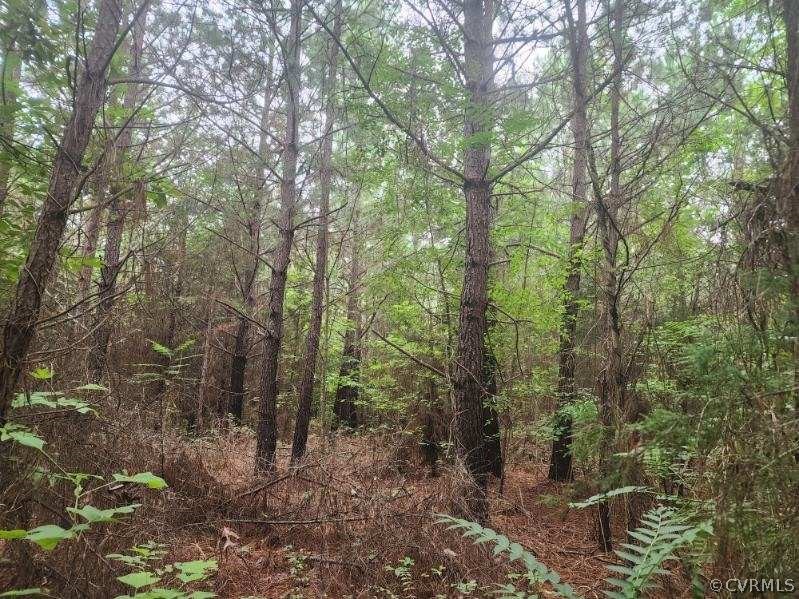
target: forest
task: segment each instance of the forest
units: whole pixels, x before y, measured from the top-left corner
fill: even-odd
[[[183,599],[226,598],[588,598],[793,597],[799,592],[799,0],[0,0],[0,597]]]

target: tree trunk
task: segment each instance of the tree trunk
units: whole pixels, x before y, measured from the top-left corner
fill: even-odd
[[[106,182],[104,174],[105,170],[102,164],[98,168],[92,191],[92,199],[94,203],[88,217],[85,228],[85,238],[82,250],[82,256],[85,262],[93,261],[96,255],[100,229],[100,225],[105,208],[105,186]],[[94,269],[91,263],[83,263],[78,278],[78,301],[84,300],[89,296],[92,277]]]
[[[358,425],[357,403],[359,396],[360,362],[361,356],[360,347],[361,331],[359,305],[359,288],[360,268],[358,256],[358,246],[355,234],[358,226],[357,211],[352,221],[353,230],[346,310],[348,324],[345,334],[341,365],[339,375],[339,382],[334,399],[333,410],[334,414],[333,429],[342,424],[350,429],[355,429]]]
[[[166,325],[157,336],[160,344],[170,350],[175,350],[176,337],[181,298],[185,281],[187,242],[187,232],[189,224],[189,215],[186,205],[178,207],[176,256],[170,263],[174,265],[173,282],[167,292],[167,298],[169,302],[169,310],[166,317]],[[164,356],[159,353],[157,361],[161,367],[162,375],[155,383],[152,395],[155,404],[161,405],[161,414],[165,413],[163,401],[168,387],[167,372],[175,356]],[[193,415],[193,407],[183,406],[184,415],[189,423],[192,423]]]
[[[793,344],[794,378],[793,396],[795,411],[799,411],[799,2],[795,0],[784,0],[783,17],[786,29],[787,70],[786,75],[786,82],[788,90],[788,140],[787,163],[782,178],[782,196],[788,229],[787,234],[790,287]],[[799,461],[799,452],[795,455]]]
[[[491,221],[491,192],[487,174],[491,153],[490,144],[475,137],[490,132],[492,125],[489,96],[493,83],[493,47],[492,42],[493,0],[465,0],[464,4],[465,72],[469,102],[466,109],[464,134],[468,143],[464,158],[464,190],[466,201],[466,251],[463,286],[461,294],[458,341],[453,370],[453,391],[457,448],[474,485],[465,498],[464,510],[471,517],[483,522],[488,516],[487,491],[487,461],[483,455],[485,420],[483,405],[486,394],[483,384],[483,371],[487,325],[486,315],[488,300],[488,272],[491,253],[490,237]]]
[[[620,291],[617,272],[617,253],[620,236],[618,214],[622,194],[621,185],[621,144],[619,114],[622,97],[623,40],[624,0],[615,0],[612,29],[614,60],[613,66],[615,74],[611,89],[610,108],[610,192],[603,198],[601,193],[595,194],[598,230],[603,250],[601,281],[605,343],[605,363],[600,384],[599,414],[603,430],[600,442],[599,473],[603,485],[607,486],[613,472],[613,433],[616,420],[614,413],[622,413],[625,408],[625,385],[623,367],[623,348],[621,342],[621,323],[619,311]],[[600,549],[607,552],[612,550],[611,526],[608,501],[598,505],[598,537]]]
[[[287,276],[294,233],[294,215],[296,208],[296,175],[298,150],[299,64],[300,27],[302,0],[291,0],[291,21],[285,56],[286,96],[286,127],[282,159],[281,208],[278,226],[280,238],[273,260],[269,294],[269,301],[264,342],[264,359],[261,383],[255,469],[258,474],[274,469],[277,440],[277,419],[276,406],[279,390],[278,363],[283,333],[283,308]]]
[[[552,450],[548,476],[551,481],[567,481],[572,479],[572,419],[565,407],[575,399],[575,354],[578,299],[580,288],[583,242],[587,217],[587,174],[586,143],[588,129],[584,81],[586,60],[589,42],[587,34],[585,0],[577,0],[577,22],[573,20],[570,3],[567,1],[567,18],[569,25],[569,44],[572,66],[572,80],[574,111],[572,126],[574,142],[574,155],[572,171],[572,213],[570,221],[570,235],[567,273],[564,288],[564,311],[559,343],[558,405],[554,420]]]
[[[112,328],[111,318],[115,303],[116,283],[124,262],[120,253],[126,218],[136,193],[126,193],[123,167],[125,155],[132,141],[131,116],[136,109],[139,95],[139,86],[135,83],[128,83],[123,102],[125,118],[129,119],[108,149],[112,154],[109,163],[114,179],[110,187],[111,196],[109,205],[104,258],[98,288],[98,303],[96,315],[94,342],[89,352],[88,365],[92,380],[99,380],[106,365],[107,352]],[[147,6],[137,14],[133,29],[130,51],[129,77],[133,80],[140,78]],[[143,185],[143,181],[136,184]]]
[[[241,284],[241,291],[244,298],[245,309],[252,313],[256,307],[255,287],[260,265],[260,244],[262,209],[261,199],[266,192],[265,164],[269,150],[267,133],[269,129],[269,111],[273,95],[271,73],[272,60],[270,55],[270,74],[265,88],[263,108],[261,118],[258,153],[261,161],[257,178],[254,201],[248,208],[248,219],[246,224],[248,237],[248,246],[250,265]],[[228,412],[235,422],[241,422],[243,414],[246,373],[246,369],[250,347],[249,338],[250,323],[246,315],[239,315],[238,325],[235,337],[233,354],[231,362]]]
[[[106,355],[111,333],[111,325],[110,318],[112,314],[115,301],[116,280],[121,269],[120,252],[125,216],[127,208],[124,204],[125,198],[120,197],[119,189],[112,186],[111,190],[112,198],[109,206],[105,250],[98,288],[98,304],[95,319],[95,331],[93,343],[88,356],[88,366],[91,379],[96,380],[101,377],[106,364]]]
[[[0,155],[0,217],[3,214],[8,194],[11,162],[10,156],[13,151],[13,140],[15,128],[16,114],[18,108],[17,99],[17,91],[21,74],[21,59],[16,48],[16,43],[13,39],[4,50],[2,70],[0,96]]]
[[[499,420],[499,414],[492,402],[498,394],[497,373],[498,364],[495,355],[490,347],[486,347],[484,355],[483,384],[486,393],[483,404],[483,416],[484,426],[483,451],[486,464],[486,471],[498,478],[502,478],[503,466],[503,461]]]
[[[336,391],[333,408],[335,417],[333,428],[337,428],[342,425],[352,430],[358,427],[358,418],[357,403],[359,396],[360,362],[360,351],[357,339],[357,332],[348,330],[345,334],[342,362],[339,374],[340,383]]]
[[[320,164],[320,175],[319,224],[316,243],[316,261],[314,269],[311,311],[304,365],[299,391],[298,405],[292,449],[292,462],[297,460],[305,454],[310,421],[312,398],[315,381],[315,374],[324,306],[328,245],[328,223],[329,203],[332,172],[332,156],[333,132],[335,121],[335,88],[338,52],[338,45],[331,39],[328,44],[328,60],[327,71],[323,77],[322,89],[326,104],[325,113],[325,125]],[[341,0],[336,5],[336,11],[333,34],[337,40],[340,36],[342,19],[341,14]]]
[[[229,398],[228,403],[228,413],[234,422],[241,423],[243,412],[246,367],[247,363],[248,345],[249,321],[245,316],[239,316],[238,324],[234,341],[234,347],[231,361],[230,380]]]
[[[206,313],[206,323],[204,336],[201,367],[197,395],[197,403],[195,425],[195,430],[199,432],[203,431],[205,426],[205,415],[207,400],[207,394],[209,383],[213,346],[212,342],[214,322],[214,300],[212,296],[208,302]]]
[[[101,0],[95,33],[85,66],[77,85],[73,111],[67,123],[55,157],[46,194],[29,254],[16,287],[14,300],[3,331],[3,350],[0,362],[0,422],[4,419],[6,409],[17,382],[31,342],[35,333],[42,300],[65,228],[69,210],[83,183],[82,163],[86,147],[91,135],[96,114],[104,99],[107,85],[107,69],[116,47],[115,43],[121,15],[120,0]]]
[[[249,350],[249,319],[244,315],[239,315],[238,326],[236,332],[230,371],[230,384],[228,404],[228,412],[235,422],[240,423],[243,416],[246,372]],[[252,265],[245,274],[245,279],[242,290],[245,297],[245,308],[251,312],[255,306],[255,281],[258,273],[259,255],[260,217],[261,213],[259,201],[253,209],[254,214],[257,214],[257,221],[251,221],[251,230],[257,227],[258,232],[251,236]]]

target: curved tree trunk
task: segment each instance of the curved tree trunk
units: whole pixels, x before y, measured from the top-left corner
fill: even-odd
[[[333,130],[335,122],[335,101],[334,94],[337,68],[338,46],[334,41],[330,41],[328,49],[328,63],[322,86],[326,103],[325,116],[325,136],[323,141],[320,165],[320,177],[319,224],[316,243],[316,261],[314,270],[311,312],[303,372],[299,390],[298,405],[292,448],[292,461],[299,459],[305,453],[310,422],[312,397],[315,381],[315,374],[324,306],[328,245],[328,220],[330,191],[332,175],[332,156]],[[341,1],[336,4],[336,13],[333,34],[336,39],[340,38],[341,26]]]
[[[277,413],[276,406],[279,389],[278,361],[283,337],[283,308],[287,276],[294,233],[294,215],[296,208],[296,177],[298,150],[299,66],[300,27],[302,0],[292,0],[290,29],[286,47],[286,127],[282,159],[283,165],[281,188],[281,210],[278,224],[280,239],[273,259],[265,337],[263,343],[264,355],[258,423],[255,471],[260,474],[274,469],[277,441]]]
[[[121,17],[120,0],[102,0],[95,32],[84,69],[77,85],[73,111],[65,127],[54,161],[48,187],[29,254],[16,287],[14,300],[3,331],[3,351],[0,357],[0,422],[4,419],[6,409],[19,377],[22,366],[34,335],[44,293],[53,267],[66,225],[69,210],[83,183],[82,162],[92,131],[96,115],[104,99],[107,85],[107,68],[116,49],[116,38]]]

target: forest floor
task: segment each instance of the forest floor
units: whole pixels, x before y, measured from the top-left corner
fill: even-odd
[[[258,482],[252,478],[254,448],[252,436],[232,434],[220,441],[199,443],[192,452],[207,473],[226,490],[227,502],[237,506],[230,516],[192,523],[175,530],[181,545],[192,559],[214,557],[220,562],[214,590],[223,598],[256,597],[487,597],[498,584],[507,584],[520,565],[511,565],[436,522],[436,513],[451,512],[459,483],[456,471],[445,468],[433,478],[417,463],[412,463],[413,447],[400,437],[339,437],[332,443],[313,437],[306,464],[296,470],[279,470],[274,477]],[[539,560],[561,575],[583,598],[601,597],[608,587],[604,579],[613,575],[605,566],[615,563],[614,556],[597,551],[593,533],[593,511],[569,508],[568,502],[574,500],[574,486],[549,482],[544,464],[513,463],[506,474],[501,495],[497,485],[491,490],[491,526],[534,553]],[[677,570],[664,577],[656,597],[685,597],[688,584]],[[288,448],[280,446],[278,454],[286,462]],[[470,579],[475,589],[467,593]]]

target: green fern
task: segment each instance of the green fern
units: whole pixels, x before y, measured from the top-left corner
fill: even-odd
[[[507,537],[477,523],[443,514],[439,514],[438,523],[448,524],[447,529],[461,530],[464,537],[471,538],[475,544],[481,545],[487,543],[494,544],[493,554],[496,556],[504,554],[510,562],[521,561],[532,578],[550,583],[554,590],[561,596],[567,599],[575,599],[579,597],[570,585],[561,581],[560,576],[538,560],[533,554],[525,549],[518,543],[510,541]]]
[[[655,575],[668,573],[661,567],[665,562],[676,559],[676,551],[690,546],[713,533],[709,520],[696,525],[685,524],[671,507],[658,506],[642,516],[642,526],[628,533],[639,544],[625,543],[615,553],[625,561],[624,565],[609,565],[608,570],[624,575],[624,579],[607,577],[606,581],[618,589],[603,592],[612,599],[637,599],[656,586]],[[510,562],[522,561],[530,578],[549,583],[558,595],[567,599],[575,599],[579,597],[571,586],[561,580],[559,575],[550,569],[518,543],[510,541],[507,537],[477,523],[440,514],[438,523],[449,524],[448,528],[462,531],[463,536],[472,539],[475,544],[493,543],[493,555],[505,555]],[[506,597],[519,596],[511,584],[503,588]]]
[[[569,506],[573,508],[584,509],[604,502],[611,498],[631,493],[652,493],[648,486],[627,486],[608,491],[603,493],[592,496],[581,502],[570,502]]]
[[[636,540],[638,544],[627,543],[621,544],[622,548],[614,552],[625,561],[625,565],[609,565],[608,570],[625,575],[625,579],[610,578],[606,580],[620,590],[605,591],[611,599],[636,599],[656,586],[654,576],[667,573],[662,567],[665,562],[676,559],[675,552],[679,549],[689,546],[702,537],[711,533],[710,522],[704,522],[698,525],[689,525],[680,520],[673,509],[658,505],[642,517],[642,525],[635,530],[629,532],[629,536]]]

